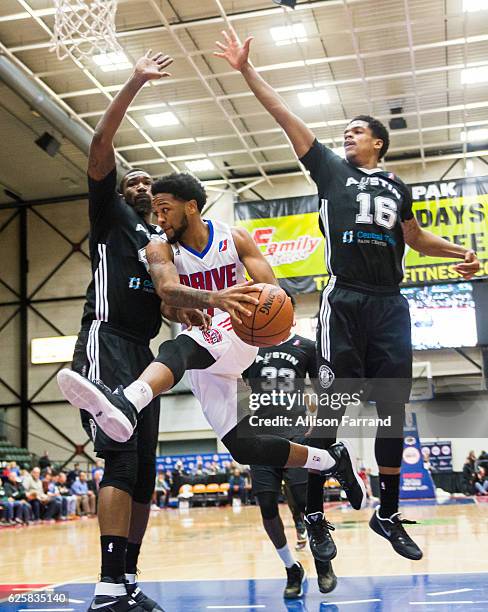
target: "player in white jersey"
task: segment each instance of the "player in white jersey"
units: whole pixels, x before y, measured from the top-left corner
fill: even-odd
[[[120,442],[130,437],[135,427],[137,414],[149,404],[152,398],[173,387],[188,369],[193,392],[201,403],[206,419],[233,456],[239,463],[285,467],[304,467],[332,473],[341,481],[352,505],[359,510],[367,501],[364,486],[353,465],[355,455],[348,450],[348,444],[339,442],[327,451],[298,444],[277,436],[259,434],[246,416],[237,423],[237,381],[241,374],[254,360],[258,350],[239,339],[232,328],[232,320],[240,321],[239,314],[246,313],[246,303],[258,303],[244,292],[253,282],[277,284],[273,271],[246,230],[201,218],[201,212],[206,201],[205,191],[199,180],[188,174],[173,174],[155,182],[152,187],[154,211],[167,241],[155,240],[146,247],[146,256],[155,290],[165,304],[173,307],[204,308],[214,315],[212,325],[204,328],[187,328],[174,339],[163,343],[156,358],[136,380],[125,388],[119,387],[113,392],[101,382],[91,382],[68,370],[62,370],[58,376],[60,387],[66,399],[79,408],[89,411],[99,427],[115,440]],[[245,284],[245,270],[253,280]]]

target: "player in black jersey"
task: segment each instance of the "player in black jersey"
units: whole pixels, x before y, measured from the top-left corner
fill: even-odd
[[[378,384],[374,385],[370,399],[375,400],[379,417],[392,417],[392,428],[378,428],[374,452],[379,467],[380,503],[369,524],[375,532],[389,540],[396,552],[410,559],[421,559],[422,552],[405,531],[398,510],[400,470],[403,446],[403,425],[405,405],[409,398],[412,356],[410,322],[408,304],[398,291],[403,275],[402,261],[405,245],[425,255],[461,259],[454,269],[465,279],[471,278],[480,267],[475,252],[436,236],[420,227],[412,212],[412,201],[408,189],[397,176],[377,166],[388,150],[389,138],[386,128],[374,118],[362,115],[349,122],[344,132],[345,161],[320,143],[302,120],[290,111],[283,99],[265,82],[249,61],[250,36],[242,45],[233,31],[224,34],[225,42],[217,42],[220,52],[214,52],[241,73],[255,96],[285,131],[302,163],[309,171],[318,188],[320,225],[326,240],[326,263],[331,278],[322,296],[317,337],[319,380],[325,389],[330,387],[335,377],[334,390],[342,379],[378,379]],[[307,518],[314,523],[310,544],[315,557],[324,560],[331,557],[330,536],[323,513],[323,475],[310,474],[308,487]],[[313,433],[321,436],[325,449],[335,442],[336,430],[330,429],[325,433]]]
[[[111,103],[96,128],[89,154],[88,177],[89,190],[90,250],[93,278],[88,288],[81,327],[73,358],[72,369],[92,380],[102,377],[112,387],[127,383],[140,373],[153,359],[148,342],[160,331],[161,313],[174,320],[189,320],[198,324],[203,322],[201,312],[161,308],[161,302],[155,291],[145,264],[145,248],[152,237],[158,236],[161,230],[149,223],[152,209],[151,178],[145,171],[132,170],[123,177],[118,194],[113,139],[131,101],[147,81],[167,76],[166,68],[173,60],[161,53],[151,56],[150,52],[137,62],[133,74]],[[140,415],[134,435],[126,443],[117,443],[104,434],[86,411],[81,411],[81,423],[93,442],[97,455],[105,459],[105,469],[98,500],[98,515],[101,537],[101,578],[95,588],[95,596],[89,610],[103,608],[106,612],[162,610],[157,604],[142,593],[136,582],[137,563],[140,547],[146,528],[155,478],[155,458],[159,420],[159,399],[155,399],[153,408]]]
[[[256,465],[251,465],[252,486],[259,503],[264,528],[285,566],[287,574],[287,583],[283,596],[288,599],[300,597],[303,593],[302,586],[305,579],[305,572],[302,566],[294,557],[288,545],[283,523],[280,516],[278,504],[282,482],[286,482],[292,501],[300,514],[302,523],[306,505],[307,471],[303,468],[291,468]],[[288,339],[275,347],[260,348],[254,362],[242,375],[251,388],[251,392],[257,394],[268,394],[274,390],[297,394],[302,400],[307,374],[311,380],[317,380],[317,364],[315,342],[292,332]],[[290,405],[276,406],[261,405],[255,412],[255,416],[262,418],[272,418],[278,416],[285,416],[293,422],[292,426],[277,426],[272,428],[275,434],[288,439],[302,442],[310,427],[306,424],[307,407],[303,400]],[[337,581],[333,571],[331,561],[323,562],[315,560],[320,591],[326,594],[335,588]],[[294,307],[295,299],[290,295]],[[296,422],[301,418],[303,423]]]

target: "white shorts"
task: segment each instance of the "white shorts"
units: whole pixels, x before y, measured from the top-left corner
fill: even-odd
[[[254,362],[259,349],[245,343],[234,333],[229,315],[221,315],[213,318],[211,329],[204,332],[199,328],[194,327],[189,331],[180,332],[187,335],[200,345],[209,351],[216,361],[213,365],[208,368],[200,370],[187,370],[192,391],[201,404],[204,415],[212,428],[220,439],[237,425],[237,379],[241,377],[242,372]]]

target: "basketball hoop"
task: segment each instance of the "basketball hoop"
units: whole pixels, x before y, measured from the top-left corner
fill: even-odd
[[[117,0],[53,0],[56,9],[51,51],[56,50],[58,59],[63,61],[70,53],[77,59],[84,59],[97,54],[114,52],[120,54],[121,48],[116,39],[115,18],[117,6]]]

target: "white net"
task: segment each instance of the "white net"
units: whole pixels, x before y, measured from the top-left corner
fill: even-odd
[[[117,0],[53,0],[56,9],[51,51],[56,50],[58,59],[62,60],[71,53],[78,59],[83,59],[97,54],[108,53],[121,53],[121,48],[116,39],[115,18],[117,6]]]

